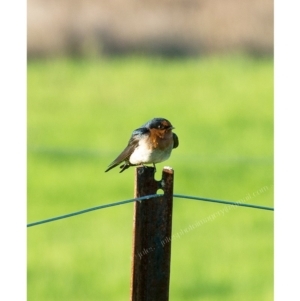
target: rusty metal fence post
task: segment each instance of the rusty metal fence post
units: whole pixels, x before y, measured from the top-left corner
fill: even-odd
[[[172,168],[164,167],[162,174],[162,178],[159,182],[154,179],[155,169],[151,167],[136,167],[135,197],[139,197],[154,194],[161,188],[164,192],[163,196],[142,201],[135,202],[134,211],[133,240],[132,266],[131,285],[131,301],[169,301],[169,296],[170,263],[171,255],[172,210],[173,200],[173,182],[174,172]]]

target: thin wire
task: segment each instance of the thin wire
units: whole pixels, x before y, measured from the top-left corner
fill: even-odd
[[[249,204],[238,202],[226,201],[214,199],[201,197],[188,196],[184,195],[177,194],[173,194],[173,197],[190,199],[202,201],[218,203],[237,206],[254,208],[258,209],[274,211],[274,208],[270,207],[263,206],[257,205]]]
[[[137,198],[126,200],[108,204],[102,205],[97,206],[82,210],[67,214],[47,219],[27,224],[27,227],[30,227],[50,222],[70,217],[86,213],[92,211],[106,208],[121,205],[132,202],[137,201],[142,201],[147,199],[160,197],[164,195],[158,194],[152,194],[154,195],[149,195]]]
[[[70,217],[86,213],[92,211],[106,208],[121,205],[128,203],[137,201],[141,201],[149,199],[156,198],[163,196],[163,194],[152,194],[154,195],[149,195],[137,198],[126,200],[108,204],[102,205],[97,206],[82,210],[67,214],[47,219],[27,224],[27,227],[30,227],[50,222]],[[227,201],[208,198],[183,195],[177,194],[173,194],[173,197],[189,199],[209,202],[218,203],[229,205],[239,206],[244,207],[248,207],[258,209],[274,211],[274,208],[264,206],[249,204],[238,202]]]

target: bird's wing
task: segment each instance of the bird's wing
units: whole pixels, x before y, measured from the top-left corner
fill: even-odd
[[[135,149],[138,145],[141,136],[149,132],[150,131],[146,128],[141,128],[134,130],[131,137],[129,141],[127,146],[114,161],[110,164],[105,172],[106,172],[113,168],[117,166],[124,161],[128,161],[129,158]],[[129,161],[128,164],[124,163],[127,165],[131,166],[130,165]],[[124,170],[123,168],[122,172]]]
[[[174,132],[173,135],[173,148],[177,148],[179,145],[179,141],[178,137]]]

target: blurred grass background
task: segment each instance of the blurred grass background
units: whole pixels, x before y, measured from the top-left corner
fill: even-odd
[[[157,165],[157,178],[166,164],[175,169],[175,193],[237,201],[247,198],[248,203],[273,207],[273,58],[256,58],[241,56],[214,56],[202,58],[190,58],[164,59],[152,57],[127,56],[107,59],[95,58],[76,59],[62,58],[28,61],[28,223],[98,205],[133,198],[134,168],[120,174],[116,169],[104,174],[107,166],[126,145],[132,131],[153,117],[165,117],[171,121],[181,142],[168,161]],[[128,300],[130,280],[133,203],[106,209],[28,229],[28,300]],[[170,300],[229,300],[273,300],[273,212],[244,208],[235,208],[172,241]],[[179,199],[174,199],[173,220],[173,235],[223,209],[223,205]]]

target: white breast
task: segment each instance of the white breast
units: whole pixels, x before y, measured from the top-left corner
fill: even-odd
[[[145,144],[145,140],[140,140],[139,144],[130,157],[129,160],[131,164],[137,164],[148,163],[158,163],[167,160],[170,156],[173,147],[172,143],[169,148],[163,151],[159,149],[158,148],[153,150],[149,149],[146,143]]]

